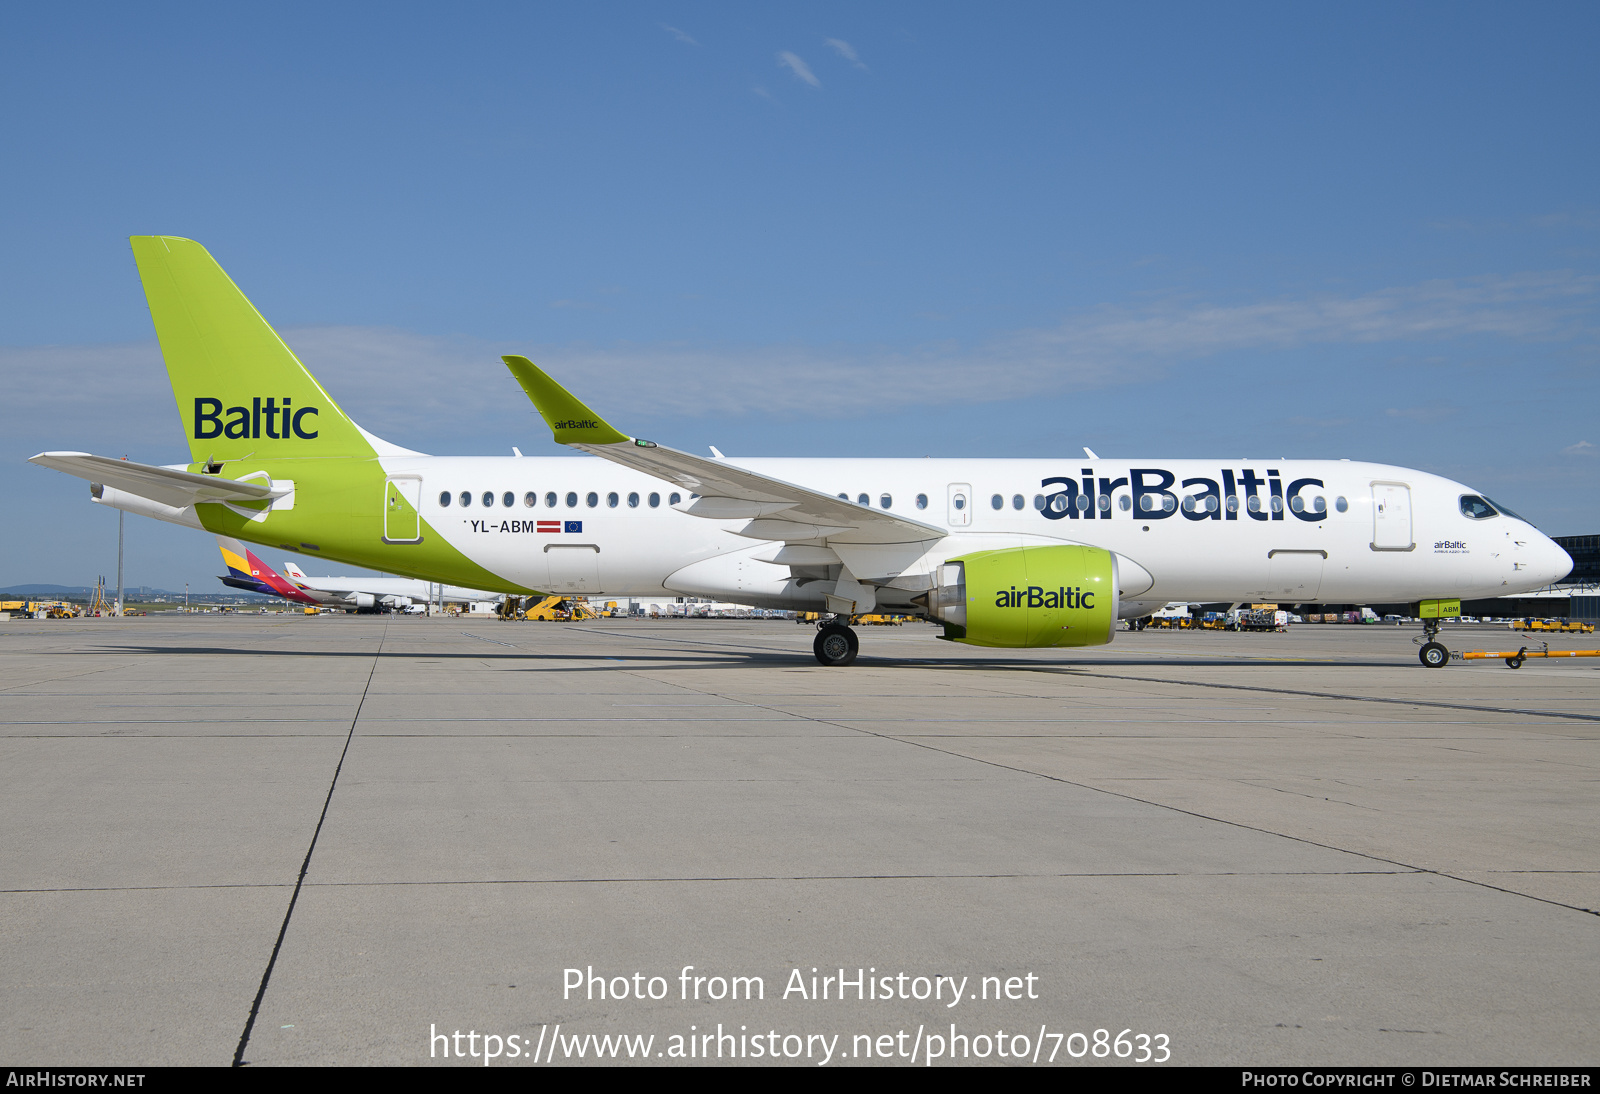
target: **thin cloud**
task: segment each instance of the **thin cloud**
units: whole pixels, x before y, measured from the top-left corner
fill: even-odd
[[[1224,306],[1172,301],[1137,308],[1103,308],[1078,314],[1049,329],[1019,331],[977,344],[933,342],[910,346],[625,343],[602,346],[434,337],[396,329],[346,326],[285,328],[284,338],[329,391],[364,427],[398,442],[426,446],[434,437],[457,437],[464,421],[480,436],[526,436],[531,412],[498,358],[502,353],[525,353],[579,393],[591,393],[640,423],[667,415],[694,417],[768,413],[850,417],[864,406],[927,407],[1034,399],[1145,382],[1219,355],[1311,345],[1432,342],[1489,336],[1517,342],[1584,342],[1590,340],[1599,278],[1558,273],[1458,282],[1431,282],[1348,297],[1323,296]],[[92,447],[96,436],[175,442],[176,413],[157,346],[150,343],[0,348],[0,382],[7,392],[7,408],[17,420],[51,422],[49,447]],[[1393,419],[1421,422],[1445,420],[1460,408],[1438,405],[1389,408]],[[1564,450],[1569,455],[1600,456],[1597,446],[1583,440]]]
[[[790,51],[781,51],[777,56],[779,66],[789,68],[796,77],[814,88],[820,88],[820,82],[803,59]]]
[[[700,45],[692,36],[678,28],[663,23],[658,25],[674,37],[677,41],[694,46]]]
[[[855,67],[863,71],[868,71],[867,66],[861,62],[855,49],[847,42],[841,39],[833,38],[825,39],[825,44],[832,48],[839,56],[849,62]]]

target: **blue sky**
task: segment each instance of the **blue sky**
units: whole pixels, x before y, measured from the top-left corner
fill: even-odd
[[[663,4],[414,7],[41,7],[10,11],[0,50],[1,373],[7,393],[0,475],[13,516],[0,531],[0,582],[86,583],[115,566],[115,514],[89,504],[83,483],[23,463],[36,450],[72,447],[160,463],[186,458],[126,236],[160,232],[200,239],[362,425],[401,444],[439,453],[555,452],[496,356],[526,351],[624,428],[685,448],[753,455],[1063,455],[1353,457],[1422,468],[1473,483],[1558,534],[1600,532],[1596,317],[1600,307],[1600,124],[1595,5],[771,5]],[[130,518],[129,584],[214,586],[218,558],[209,536]]]

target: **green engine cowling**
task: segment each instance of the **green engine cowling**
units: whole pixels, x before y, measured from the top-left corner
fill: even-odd
[[[926,598],[929,615],[945,624],[944,639],[982,646],[1018,648],[1075,647],[1110,643],[1118,616],[1118,582],[1115,556],[1107,550],[1081,545],[1053,545],[978,552],[948,560],[939,568],[938,583]]]

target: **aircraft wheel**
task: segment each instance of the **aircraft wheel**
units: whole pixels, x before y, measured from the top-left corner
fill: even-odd
[[[1512,669],[1519,669],[1523,662],[1521,658],[1513,656],[1504,659],[1507,666]]]
[[[1423,665],[1432,668],[1444,667],[1449,664],[1450,656],[1448,649],[1438,642],[1430,642],[1423,645],[1419,651],[1419,659]]]
[[[820,663],[825,666],[847,666],[853,662],[858,652],[859,642],[855,632],[848,627],[838,624],[829,624],[819,630],[813,645],[815,655]]]

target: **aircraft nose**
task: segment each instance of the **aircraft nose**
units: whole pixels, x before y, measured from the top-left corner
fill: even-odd
[[[1570,575],[1575,562],[1567,551],[1546,536],[1543,540],[1540,556],[1542,567],[1548,575],[1545,583],[1552,584]]]

